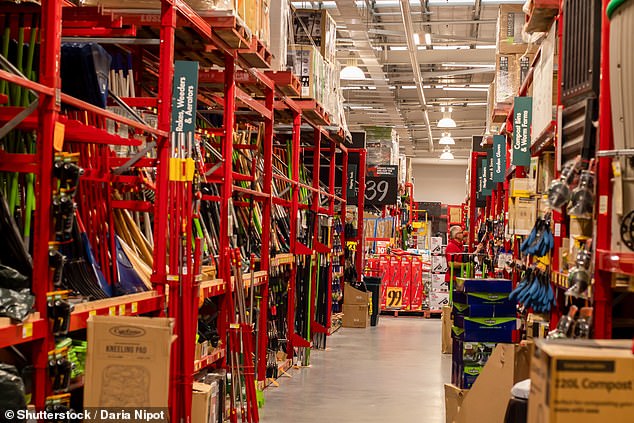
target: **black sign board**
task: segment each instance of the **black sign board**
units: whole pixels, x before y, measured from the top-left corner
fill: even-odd
[[[353,143],[347,147],[350,148],[366,148],[366,134],[363,130],[363,132],[351,132],[352,142]]]
[[[365,204],[378,206],[389,205],[396,205],[398,194],[398,166],[386,165],[376,165],[367,168],[365,190]]]

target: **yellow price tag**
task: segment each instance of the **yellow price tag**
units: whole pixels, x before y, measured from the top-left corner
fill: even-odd
[[[109,306],[109,316],[116,316],[116,308],[115,306],[111,306],[110,308]]]
[[[356,251],[357,246],[357,242],[353,241],[348,241],[346,244],[347,248],[351,251]]]
[[[53,145],[55,151],[60,152],[63,150],[64,141],[65,133],[65,125],[59,122],[55,122],[54,132]]]
[[[400,309],[402,305],[403,295],[403,291],[402,287],[387,287],[386,298],[386,308],[396,308]]]
[[[22,337],[23,339],[30,338],[33,336],[33,324],[30,322],[26,322],[28,323],[24,323],[22,329]]]
[[[97,315],[97,311],[95,310],[90,310],[89,312],[89,316],[93,316]]]
[[[120,304],[119,307],[119,314],[120,316],[124,316],[126,313],[126,309],[125,304]]]
[[[131,313],[135,314],[136,313],[138,312],[138,304],[137,302],[133,302],[131,305]]]

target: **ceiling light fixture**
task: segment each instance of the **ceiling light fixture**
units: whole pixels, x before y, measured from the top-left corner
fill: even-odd
[[[446,67],[458,67],[477,68],[488,68],[495,69],[495,64],[477,63],[453,63],[449,62],[447,63],[442,63],[441,66]]]
[[[437,126],[440,128],[454,128],[457,126],[456,123],[451,117],[452,108],[450,107],[449,106],[448,111],[446,111],[444,106],[440,108],[443,114],[443,118],[439,120]]]
[[[362,69],[357,66],[357,60],[354,56],[353,52],[350,53],[351,57],[347,60],[347,65],[341,70],[340,75],[340,80],[365,80],[365,74]]]
[[[454,156],[449,147],[447,145],[444,150],[442,154],[439,156],[440,160],[454,160]]]
[[[454,87],[444,87],[445,92],[446,91],[460,91],[479,92],[488,92],[488,88],[465,87],[452,86]]]
[[[428,46],[432,44],[432,40],[431,35],[430,33],[425,33],[425,42]]]
[[[443,133],[442,136],[439,141],[439,145],[455,145],[455,140],[451,136],[449,133]]]
[[[420,37],[418,33],[414,33],[413,36],[413,40],[415,45],[419,45],[420,43]]]

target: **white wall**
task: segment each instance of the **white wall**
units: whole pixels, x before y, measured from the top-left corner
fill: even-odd
[[[462,204],[466,197],[466,176],[467,164],[452,165],[412,162],[412,173],[414,180],[414,200],[417,202],[439,202],[450,205],[457,205]]]

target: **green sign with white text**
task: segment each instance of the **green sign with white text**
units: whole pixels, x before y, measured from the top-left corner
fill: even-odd
[[[514,129],[513,140],[513,151],[512,164],[518,166],[523,166],[528,167],[530,164],[531,154],[530,150],[531,144],[531,137],[530,132],[532,120],[532,97],[515,97],[514,101],[513,124]]]
[[[198,62],[186,61],[175,61],[174,68],[173,93],[172,100],[172,131],[176,133],[181,133],[194,132],[196,120],[198,74],[199,66]]]
[[[503,183],[505,179],[506,169],[506,137],[503,135],[495,135],[493,139],[493,166],[494,170],[493,181],[496,183]]]
[[[482,195],[485,197],[489,195],[491,195],[492,191],[489,185],[491,184],[488,181],[489,170],[488,159],[483,159],[482,162],[481,174],[482,182]]]

